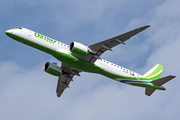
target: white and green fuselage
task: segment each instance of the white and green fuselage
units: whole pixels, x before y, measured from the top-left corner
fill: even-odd
[[[75,56],[70,50],[70,46],[56,40],[50,38],[38,33],[25,28],[16,28],[5,31],[7,32],[5,33],[10,37],[22,43],[35,48],[52,55],[53,56],[63,63],[69,66],[74,69],[81,71],[87,72],[100,74],[110,78],[117,81],[128,84],[147,88],[158,89],[165,89],[161,85],[153,84],[152,81],[158,79],[160,79],[163,67],[162,65],[157,65],[145,74],[143,76],[137,73],[107,61],[100,58],[96,60],[93,64],[88,61],[84,60],[79,57]]]

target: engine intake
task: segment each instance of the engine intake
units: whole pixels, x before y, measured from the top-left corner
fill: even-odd
[[[58,64],[54,63],[47,62],[44,67],[44,71],[52,75],[56,76],[60,76],[62,72],[62,68],[56,65]]]
[[[80,43],[76,42],[72,42],[70,45],[70,51],[75,54],[82,56],[86,56],[88,52],[88,47]]]

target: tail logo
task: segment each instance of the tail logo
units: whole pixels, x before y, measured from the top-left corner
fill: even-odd
[[[135,74],[130,72],[130,75],[135,76],[133,75]]]

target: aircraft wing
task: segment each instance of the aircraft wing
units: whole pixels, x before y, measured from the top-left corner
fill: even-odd
[[[62,70],[62,74],[59,76],[57,86],[56,92],[58,97],[60,97],[63,92],[66,88],[69,88],[69,83],[72,81],[74,80],[71,78],[75,77],[73,76],[76,75],[80,76],[79,73],[80,72],[82,71],[78,71],[73,69],[67,65],[63,63],[62,64],[61,66]]]
[[[146,26],[144,26],[133,30],[128,32],[115,37],[109,39],[95,44],[88,46],[90,49],[93,54],[94,52],[94,58],[92,58],[90,62],[93,63],[94,63],[99,56],[103,53],[108,50],[112,51],[112,49],[110,49],[120,44],[125,44],[124,42],[129,39],[133,36],[144,30],[149,27],[151,26],[148,25]]]
[[[60,75],[58,81],[56,92],[58,97],[60,97],[64,90],[68,87],[69,87],[70,80],[65,77],[67,76],[63,75]]]

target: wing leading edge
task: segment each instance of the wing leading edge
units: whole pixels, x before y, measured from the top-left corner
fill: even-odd
[[[128,32],[115,37],[109,39],[95,44],[88,46],[90,49],[94,54],[93,58],[91,58],[90,62],[93,63],[98,59],[100,55],[104,53],[104,52],[108,50],[112,51],[112,49],[110,49],[120,44],[125,44],[124,42],[129,39],[133,36],[144,30],[149,27],[151,26],[148,25],[146,26],[144,26],[133,30]]]

